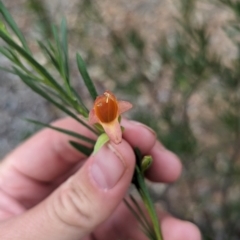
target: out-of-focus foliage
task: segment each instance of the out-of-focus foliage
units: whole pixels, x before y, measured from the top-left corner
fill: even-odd
[[[240,229],[240,78],[240,1],[230,0],[201,1],[193,0],[180,0],[174,4],[176,10],[172,17],[172,25],[169,31],[158,33],[158,25],[151,27],[156,30],[155,41],[148,41],[153,37],[142,34],[145,29],[127,19],[124,27],[116,28],[106,20],[107,9],[100,8],[97,1],[81,0],[78,4],[73,14],[69,31],[70,52],[75,53],[80,48],[100,93],[107,88],[117,94],[120,99],[122,95],[132,101],[135,107],[131,117],[149,125],[156,131],[160,139],[166,147],[174,151],[181,157],[184,167],[183,174],[180,180],[174,185],[165,187],[163,193],[156,197],[169,211],[180,217],[194,222],[201,228],[204,239],[232,240],[239,239]],[[49,30],[48,21],[58,21],[48,12],[45,1],[37,0],[27,0],[44,28],[45,36],[49,36]],[[164,8],[164,4],[159,3],[159,8]]]

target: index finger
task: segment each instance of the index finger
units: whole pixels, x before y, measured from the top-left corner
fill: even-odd
[[[125,129],[123,136],[129,143],[133,147],[138,147],[144,155],[151,155],[153,159],[153,163],[147,171],[146,174],[149,180],[156,182],[172,182],[176,180],[180,176],[182,168],[181,162],[177,156],[169,150],[165,149],[163,145],[156,139],[156,135],[152,129],[145,125],[138,122],[132,121],[128,121],[123,118],[123,125]]]
[[[21,145],[6,157],[0,170],[0,173],[6,169],[10,170],[13,169],[28,177],[38,181],[47,182],[53,181],[58,177],[66,172],[74,165],[78,162],[86,157],[85,155],[76,150],[69,144],[69,140],[73,140],[73,138],[69,136],[50,129],[44,129],[33,136]],[[53,123],[54,126],[65,129],[81,133],[83,135],[93,139],[97,137],[92,133],[92,132],[71,118],[66,118],[57,121]]]
[[[16,199],[20,200],[25,203],[25,206],[30,206],[34,203],[38,202],[48,195],[57,185],[55,180],[60,179],[69,174],[86,156],[74,149],[68,142],[71,137],[49,129],[44,129],[19,146],[15,151],[8,155],[1,165],[0,170],[0,188],[8,194]],[[123,120],[123,125],[125,129],[123,136],[133,147],[137,146],[143,154],[153,153],[155,159],[157,164],[149,170],[149,175],[151,180],[160,180],[158,176],[162,174],[164,170],[162,168],[163,162],[161,155],[159,159],[159,152],[160,154],[162,149],[156,148],[156,135],[145,126],[137,124],[134,122]],[[55,126],[78,132],[90,138],[96,138],[94,134],[74,120],[70,118],[65,118],[54,123]],[[173,171],[171,170],[166,172],[171,179],[176,178]],[[166,160],[165,163],[168,166],[172,163]]]

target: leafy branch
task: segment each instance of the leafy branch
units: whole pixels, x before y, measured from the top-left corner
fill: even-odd
[[[6,57],[11,62],[11,68],[1,68],[1,69],[17,76],[29,87],[35,92],[81,124],[97,135],[101,135],[102,131],[98,124],[93,127],[87,123],[89,111],[83,102],[80,95],[75,91],[71,84],[71,78],[69,68],[68,46],[67,35],[67,24],[65,19],[62,20],[60,30],[56,26],[52,26],[53,41],[37,42],[43,54],[48,60],[52,68],[55,69],[60,77],[58,81],[48,69],[34,58],[25,38],[19,29],[16,23],[2,2],[0,0],[0,11],[3,21],[0,22],[0,37],[7,45],[0,47],[0,53]],[[139,150],[135,149],[137,162],[141,164],[136,166],[133,182],[143,200],[144,204],[151,219],[151,223],[149,223],[136,200],[130,195],[130,199],[137,209],[136,212],[126,200],[126,205],[130,208],[141,224],[143,232],[152,240],[163,240],[157,216],[151,199],[144,181],[144,171],[148,166],[149,159],[143,162],[148,164],[142,167],[142,156]],[[73,147],[87,156],[91,155],[93,151],[97,151],[96,146],[96,141],[80,134],[75,132],[60,128],[34,120],[27,119],[27,121],[40,126],[49,128],[70,136],[80,141],[69,140],[69,142]],[[76,59],[79,71],[82,77],[86,87],[94,101],[98,95],[94,85],[88,73],[85,63],[80,55],[76,53]],[[97,142],[99,147],[103,146],[108,140],[108,136],[102,134]],[[95,146],[95,148],[87,146],[90,144]],[[17,41],[15,37],[20,41]]]

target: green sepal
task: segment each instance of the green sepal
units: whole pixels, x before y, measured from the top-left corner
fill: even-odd
[[[109,138],[107,134],[105,133],[104,133],[100,135],[97,140],[95,144],[93,154],[96,154],[101,148],[101,147],[105,146],[103,145],[109,141]]]

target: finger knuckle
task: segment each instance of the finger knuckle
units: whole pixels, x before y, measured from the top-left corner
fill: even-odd
[[[63,222],[68,225],[74,226],[79,228],[88,229],[88,228],[91,224],[92,220],[91,202],[84,188],[80,186],[77,186],[70,181],[68,181],[67,184],[61,188],[58,195],[57,195],[55,207],[55,212],[57,213],[57,217]]]

